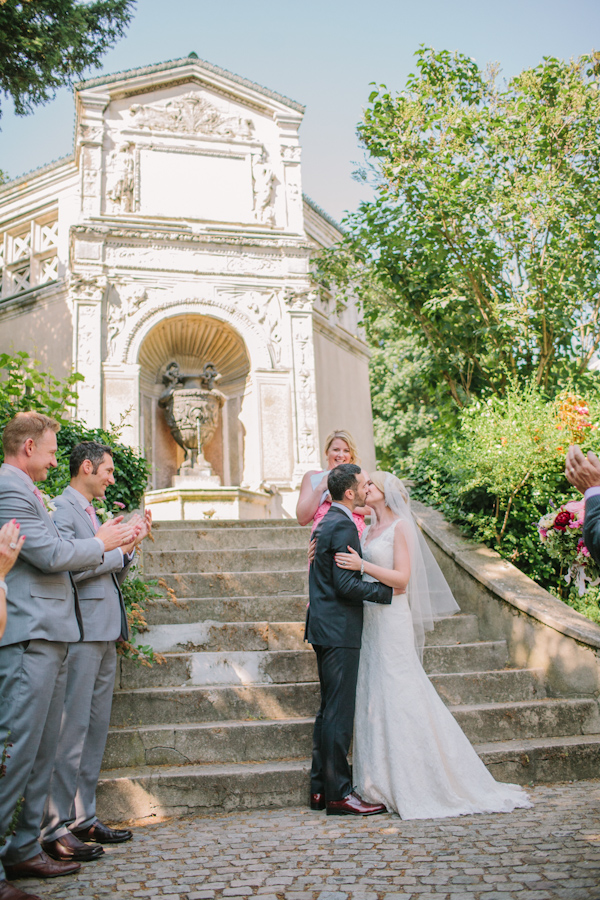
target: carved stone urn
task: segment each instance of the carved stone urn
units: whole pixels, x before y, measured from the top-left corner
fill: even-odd
[[[214,384],[220,377],[214,365],[209,362],[199,374],[182,374],[177,362],[171,362],[167,367],[163,380],[165,390],[157,402],[164,411],[166,420],[174,439],[184,451],[185,457],[175,480],[180,486],[183,481],[188,484],[201,483],[219,485],[220,480],[218,476],[213,475],[212,468],[204,456],[203,447],[213,438],[219,422],[219,417],[225,398],[221,392],[214,388]]]

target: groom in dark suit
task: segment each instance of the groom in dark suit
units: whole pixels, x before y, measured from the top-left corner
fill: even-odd
[[[343,464],[333,469],[328,478],[328,488],[332,498],[332,507],[315,529],[316,547],[309,574],[309,598],[305,637],[316,651],[321,691],[321,703],[314,727],[311,778],[311,809],[327,809],[327,815],[369,815],[386,811],[383,805],[366,803],[352,789],[351,775],[347,758],[353,731],[356,688],[363,622],[363,601],[390,604],[392,599],[392,588],[377,582],[371,583],[361,581],[361,572],[345,570],[336,565],[334,558],[337,552],[347,552],[349,546],[361,553],[357,529],[352,518],[352,511],[359,506],[364,506],[367,475],[355,464]]]

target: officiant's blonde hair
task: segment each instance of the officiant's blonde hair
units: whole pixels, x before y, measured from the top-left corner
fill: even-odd
[[[337,439],[343,440],[348,446],[351,456],[350,462],[354,464],[360,464],[360,458],[358,454],[356,443],[350,432],[345,430],[333,430],[326,438],[324,449],[324,455],[326,457],[333,442]]]

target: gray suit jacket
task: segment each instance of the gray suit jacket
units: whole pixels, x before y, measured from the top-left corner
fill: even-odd
[[[126,612],[120,586],[127,574],[130,562],[123,565],[123,553],[117,549],[105,553],[103,563],[74,575],[81,607],[81,612],[84,629],[84,641],[103,641],[120,639],[128,640],[128,628]],[[90,518],[83,508],[77,497],[77,493],[69,485],[63,493],[54,500],[56,510],[53,515],[54,523],[63,537],[70,540],[86,539],[94,535],[94,529]]]
[[[94,538],[83,540],[66,540],[60,536],[50,516],[24,482],[17,475],[0,474],[0,526],[14,518],[21,524],[21,533],[26,535],[25,544],[15,565],[7,577],[7,626],[0,644],[5,645],[36,639],[73,642],[79,641],[82,635],[76,591],[70,573],[101,564],[103,557],[102,544]]]

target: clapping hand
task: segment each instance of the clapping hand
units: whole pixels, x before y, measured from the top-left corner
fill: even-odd
[[[138,514],[134,514],[129,521],[133,526],[135,530],[132,542],[128,545],[122,548],[125,553],[131,554],[143,540],[151,534],[152,520],[152,512],[147,508],[143,517]]]
[[[18,556],[25,541],[25,536],[20,534],[20,525],[13,519],[0,528],[0,580],[3,581],[8,573],[12,568]]]
[[[596,455],[591,451],[589,451],[586,458],[578,445],[572,445],[569,449],[566,459],[565,470],[566,477],[570,483],[574,485],[581,493],[585,493],[588,488],[593,487],[600,486],[600,461]]]
[[[104,544],[105,552],[121,547],[125,547],[134,541],[136,533],[136,529],[132,526],[131,522],[123,522],[123,516],[119,516],[101,525],[96,533],[96,537],[100,539]]]
[[[349,553],[341,553],[343,552],[336,553],[334,558],[337,566],[346,569],[360,571],[363,561],[359,553],[350,546],[348,546]]]

